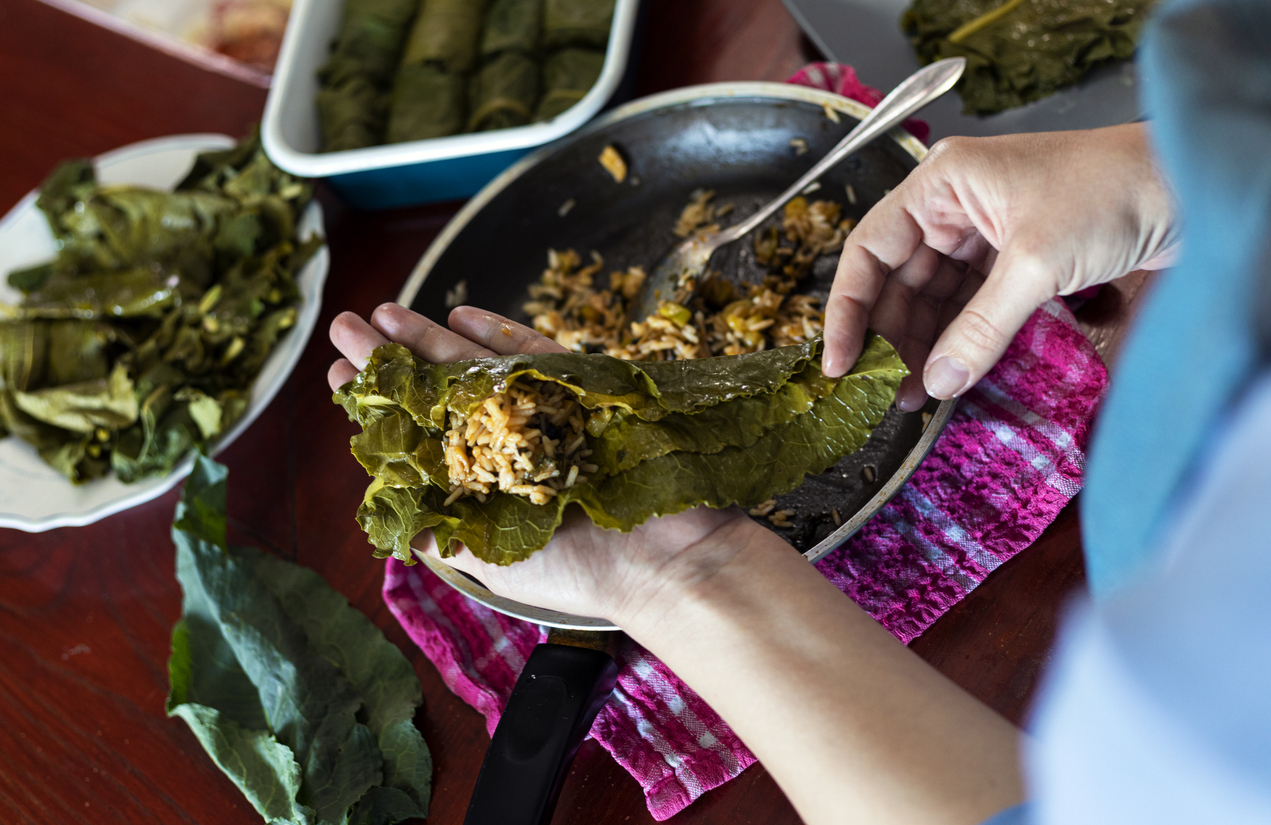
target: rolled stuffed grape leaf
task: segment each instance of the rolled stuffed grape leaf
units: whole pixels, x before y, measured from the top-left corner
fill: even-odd
[[[431,64],[417,64],[403,67],[398,76],[394,87],[386,141],[393,143],[442,137],[462,132],[466,126],[467,79],[462,75],[447,72]]]
[[[1078,82],[1094,67],[1109,60],[1128,59],[1135,52],[1141,27],[1154,0],[914,0],[900,21],[921,62],[927,63],[955,56],[966,57],[968,65],[958,86],[966,114],[991,114],[1048,96],[1060,88]]]
[[[487,58],[508,51],[517,51],[531,55],[538,50],[542,27],[543,0],[494,0],[487,13],[481,43],[481,54]]]
[[[518,52],[506,52],[484,66],[472,80],[471,88],[472,112],[468,123],[469,131],[484,131],[525,125],[531,121],[539,91],[539,67],[532,59]]]
[[[233,547],[226,542],[226,468],[200,456],[178,507],[172,533],[177,549],[177,576],[183,588],[183,615],[173,631],[168,714],[185,720],[210,756],[269,823],[367,823],[381,825],[427,815],[432,766],[429,752],[412,720],[422,700],[421,687],[409,662],[374,626],[314,572],[251,548]]]
[[[476,66],[482,31],[482,23],[486,4],[485,0],[427,0],[422,2],[406,43],[402,61],[403,66],[425,63],[434,63],[453,73],[471,72]]]
[[[556,52],[546,60],[543,70],[544,92],[536,110],[535,119],[539,121],[548,120],[566,111],[583,98],[594,85],[601,73],[606,58],[603,52],[589,49],[569,48]]]
[[[462,544],[488,563],[511,564],[546,546],[570,504],[577,504],[600,527],[628,531],[652,517],[697,507],[753,506],[797,487],[808,474],[820,473],[862,446],[883,418],[907,369],[889,343],[871,332],[859,360],[845,377],[829,380],[819,370],[820,341],[745,355],[688,361],[634,363],[600,355],[560,353],[498,357],[448,364],[428,364],[394,343],[377,348],[365,370],[333,397],[364,430],[352,439],[353,454],[373,478],[357,516],[379,556],[393,555],[411,564],[410,540],[421,530],[433,529],[444,554]]]
[[[608,43],[615,4],[614,0],[545,0],[544,15],[544,41],[547,48],[554,49],[569,46],[581,46],[605,50]]]

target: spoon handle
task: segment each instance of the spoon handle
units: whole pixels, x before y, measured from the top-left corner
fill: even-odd
[[[966,63],[965,58],[955,57],[942,60],[927,66],[910,76],[885,97],[837,146],[785,191],[746,220],[722,232],[719,238],[719,245],[737,240],[754,229],[788,201],[801,193],[806,187],[844,159],[951,89],[963,73]]]

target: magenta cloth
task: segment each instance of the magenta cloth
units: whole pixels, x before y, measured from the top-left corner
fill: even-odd
[[[807,65],[790,77],[787,82],[829,91],[865,104],[872,108],[882,100],[884,95],[876,89],[860,82],[853,67],[849,65],[829,62],[815,62]],[[926,121],[911,118],[903,122],[902,126],[921,142],[927,143],[930,130]]]
[[[909,643],[1010,557],[1032,543],[1080,488],[1090,423],[1107,384],[1106,368],[1062,301],[1053,300],[1037,311],[1020,332],[999,364],[962,399],[944,433],[908,484],[860,532],[817,565],[821,572],[903,642]],[[618,686],[589,733],[640,783],[654,819],[665,820],[754,763],[755,758],[714,711],[659,660],[625,637],[618,650]],[[541,627],[502,615],[468,600],[421,566],[388,561],[383,598],[406,631],[433,662],[452,691],[483,714],[491,733],[531,649],[546,636]],[[818,74],[869,103],[877,102],[877,93],[859,84],[850,68],[816,63],[794,77],[806,81]],[[925,136],[925,123],[908,127]]]

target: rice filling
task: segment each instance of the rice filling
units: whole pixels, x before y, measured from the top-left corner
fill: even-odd
[[[571,391],[557,383],[522,377],[514,378],[505,390],[490,396],[468,414],[450,409],[444,443],[444,456],[450,484],[446,505],[471,495],[483,502],[495,491],[528,497],[533,504],[546,504],[562,490],[587,481],[587,473],[596,473],[599,468],[585,460],[591,456],[585,428],[589,414]]]

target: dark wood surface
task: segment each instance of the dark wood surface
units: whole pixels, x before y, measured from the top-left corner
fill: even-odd
[[[0,821],[8,823],[259,823],[259,818],[211,763],[183,723],[164,717],[170,629],[180,612],[169,531],[176,491],[90,526],[32,534],[0,529]],[[488,740],[481,717],[451,694],[381,603],[382,564],[374,561],[351,515],[366,480],[346,451],[351,425],[330,401],[324,373],[335,354],[324,334],[331,317],[345,308],[364,314],[394,297],[411,268],[458,206],[453,204],[374,214],[356,213],[323,192],[333,262],[319,328],[293,375],[262,417],[220,457],[230,468],[231,540],[255,544],[318,570],[413,660],[427,703],[417,720],[436,758],[432,823],[460,823]],[[33,0],[0,0],[0,210],[38,184],[59,159],[99,153],[137,140],[184,132],[244,133],[261,115],[266,92],[190,65]],[[1034,546],[1007,563],[912,646],[945,673],[1012,720],[1020,721],[1044,664],[1062,604],[1083,582],[1076,508],[1071,505]],[[640,94],[717,79],[783,79],[807,59],[804,40],[778,0],[651,0],[637,83]],[[565,785],[555,823],[652,823],[637,785],[597,744],[584,744]],[[763,768],[756,766],[677,816],[678,823],[792,823],[799,820]],[[1140,281],[1102,299],[1086,318],[1091,336],[1111,354]]]

